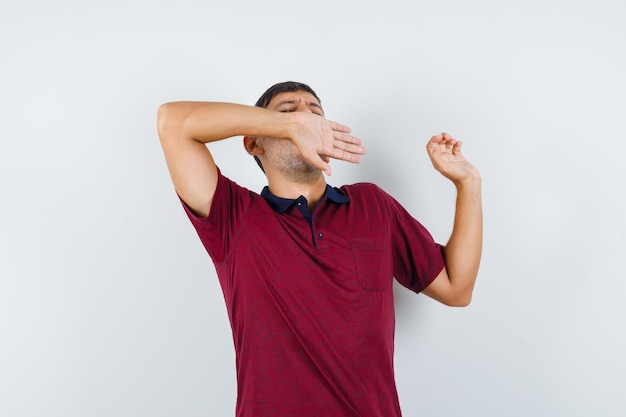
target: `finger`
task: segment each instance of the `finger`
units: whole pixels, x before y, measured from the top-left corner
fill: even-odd
[[[334,139],[337,141],[345,142],[360,145],[362,144],[362,141],[358,138],[349,134],[342,132],[334,132]]]
[[[458,155],[462,154],[461,153],[462,146],[462,142],[457,140],[452,149],[453,154]]]
[[[355,163],[359,163],[361,160],[360,154],[347,151],[346,149],[335,148],[328,156],[338,160]]]
[[[340,132],[349,133],[351,132],[351,128],[342,124],[333,121],[329,121],[329,123],[331,127],[334,131]]]
[[[443,135],[441,133],[440,135],[436,135],[431,137],[426,146],[429,153],[431,153],[437,149],[443,139]]]
[[[310,150],[305,151],[307,152],[301,152],[303,158],[307,160],[317,168],[321,170],[325,173],[330,176],[332,172],[329,164],[325,158],[326,153],[318,154],[317,152]]]
[[[365,150],[367,149],[362,146],[356,144],[340,142],[335,143],[335,144],[334,148],[353,154],[364,155],[367,151]]]
[[[344,150],[351,153],[362,154],[366,154],[366,148],[361,145],[361,141],[357,138],[351,137],[357,141],[347,141],[335,140],[333,144],[333,148],[338,148],[336,149]]]
[[[320,166],[317,167],[322,170],[327,176],[331,176],[332,175],[332,171],[329,164],[326,161],[323,156],[319,156],[319,160],[325,162]]]
[[[445,132],[443,132],[440,134],[432,137],[427,144],[427,148],[430,154],[436,150],[440,152],[446,153],[452,151],[455,145],[458,141],[449,134]]]

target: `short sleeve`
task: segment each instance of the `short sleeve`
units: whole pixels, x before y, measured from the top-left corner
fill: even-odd
[[[237,184],[223,175],[218,167],[218,180],[208,217],[197,217],[181,198],[181,202],[186,213],[213,262],[218,263],[224,260],[229,254],[238,234],[238,229],[247,210],[254,202],[258,195]]]
[[[388,202],[391,213],[392,248],[394,255],[393,267],[396,280],[402,285],[415,292],[421,292],[437,277],[444,267],[444,246],[434,241],[433,237],[425,227],[408,213],[396,200],[388,195]]]

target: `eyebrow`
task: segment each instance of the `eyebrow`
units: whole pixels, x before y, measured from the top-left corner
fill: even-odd
[[[298,102],[300,100],[285,100],[276,104],[275,108],[277,108],[283,105],[288,104],[294,104]],[[313,101],[306,102],[306,103],[308,107],[309,106],[315,107],[319,109],[323,112],[323,108],[317,103]]]

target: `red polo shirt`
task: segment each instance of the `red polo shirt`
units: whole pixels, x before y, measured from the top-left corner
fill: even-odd
[[[391,197],[375,185],[364,183],[335,188],[328,186],[324,197],[313,213],[309,213],[305,199],[287,200],[272,196],[266,188],[261,196],[240,186],[220,174],[217,187],[208,218],[198,218],[185,206],[186,211],[215,265],[224,296],[233,334],[238,386],[236,417],[395,417],[401,415],[394,379],[393,357],[394,345],[394,314],[392,278],[417,293],[427,287],[443,268],[442,246],[435,243],[426,229],[414,219]]]

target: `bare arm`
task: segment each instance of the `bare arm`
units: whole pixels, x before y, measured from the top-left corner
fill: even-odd
[[[217,172],[216,165],[206,143],[237,136],[261,136],[292,140],[301,151],[304,157],[310,159],[313,164],[329,173],[330,169],[327,162],[318,156],[323,155],[355,162],[358,154],[344,151],[346,145],[338,145],[338,142],[356,144],[361,142],[346,133],[351,132],[348,127],[327,120],[320,116],[304,112],[284,113],[256,107],[230,103],[208,102],[174,102],[161,105],[158,112],[157,128],[169,171],[178,194],[197,215],[207,217],[217,183]]]
[[[205,144],[238,135],[255,134],[262,130],[279,135],[283,133],[275,132],[282,124],[272,123],[273,117],[280,117],[282,114],[258,108],[227,103],[201,102],[175,102],[161,105],[158,112],[157,126],[160,140],[172,180],[178,194],[197,215],[204,216],[208,215],[211,202],[217,183],[217,169],[212,156]]]
[[[427,150],[435,168],[454,183],[457,189],[456,209],[453,230],[445,249],[445,268],[430,286],[423,290],[425,294],[445,304],[453,306],[465,306],[470,303],[479,267],[482,250],[483,227],[482,222],[481,179],[478,170],[467,161],[461,153],[461,142],[444,133],[433,137],[427,144]]]

